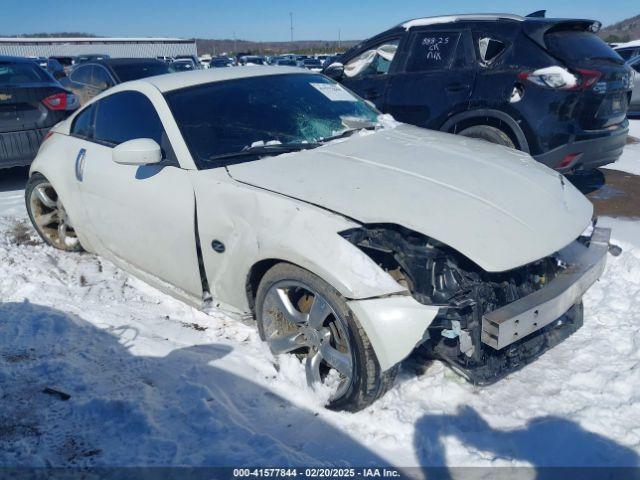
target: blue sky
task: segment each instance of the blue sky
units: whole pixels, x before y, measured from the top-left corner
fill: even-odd
[[[336,39],[340,29],[342,39],[363,39],[406,19],[424,16],[454,13],[501,12],[524,14],[547,7],[549,16],[594,18],[606,25],[640,13],[640,3],[632,0],[570,0],[547,2],[524,0],[519,1],[495,0],[476,1],[454,0],[437,1],[421,0],[314,0],[271,0],[99,0],[2,0],[2,20],[0,24],[0,34],[8,35],[37,32],[80,31],[109,36],[164,36],[222,38],[233,38],[234,34],[238,39],[283,41],[289,39],[289,11],[294,15],[294,39]]]

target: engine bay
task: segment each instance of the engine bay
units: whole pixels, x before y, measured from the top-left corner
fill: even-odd
[[[493,348],[482,341],[482,324],[484,315],[527,296],[549,284],[567,266],[561,259],[551,256],[506,272],[488,273],[467,258],[449,247],[424,235],[396,225],[378,224],[342,232],[344,237],[362,250],[410,292],[413,297],[422,304],[439,306],[440,311],[425,334],[424,340],[418,347],[420,355],[445,361],[456,371],[475,384],[483,385],[493,383],[512,371],[528,363],[578,329],[582,323],[582,306],[578,303],[554,322],[502,349]]]

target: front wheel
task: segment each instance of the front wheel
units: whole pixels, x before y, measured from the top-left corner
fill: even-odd
[[[343,297],[333,288],[314,274],[290,264],[282,263],[274,266],[264,276],[258,288],[256,299],[256,317],[261,338],[268,343],[273,354],[295,354],[304,362],[308,384],[328,387],[332,392],[327,406],[332,409],[356,411],[366,407],[380,397],[392,386],[396,372],[395,368],[382,372],[368,337]]]
[[[82,249],[72,224],[60,199],[52,184],[41,174],[36,173],[29,178],[25,190],[26,207],[30,219],[35,229],[44,242],[58,249],[68,251],[78,251]]]

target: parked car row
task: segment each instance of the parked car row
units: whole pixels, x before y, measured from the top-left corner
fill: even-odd
[[[0,126],[10,145],[37,130],[32,146],[43,139],[25,192],[28,215],[45,243],[66,251],[88,250],[106,257],[133,274],[200,309],[221,308],[237,316],[254,316],[261,337],[276,355],[293,354],[304,362],[307,382],[330,389],[329,407],[358,411],[391,389],[400,362],[418,347],[427,357],[442,359],[474,384],[490,384],[532,361],[576,331],[583,323],[582,296],[604,271],[610,232],[592,225],[593,206],[559,173],[613,162],[621,153],[628,131],[627,111],[632,101],[633,68],[594,34],[598,22],[509,15],[461,15],[410,20],[359,44],[336,59],[325,58],[324,76],[318,73],[320,58],[239,56],[243,67],[167,74],[193,63],[193,59],[91,59],[76,65],[60,83],[31,60],[6,58],[0,61]]]
[[[510,15],[460,15],[452,17],[431,17],[405,22],[354,47],[339,57],[290,54],[268,57],[241,54],[236,61],[243,66],[259,65],[296,66],[314,71],[322,71],[402,122],[485,140],[529,153],[539,161],[562,172],[593,168],[615,161],[621,154],[627,135],[627,112],[633,115],[638,113],[638,93],[633,94],[634,76],[640,62],[633,58],[625,65],[621,57],[594,34],[595,21],[521,17]],[[112,59],[107,55],[93,54],[74,57],[55,57],[33,59],[79,99],[80,105],[106,89],[125,81],[178,71],[202,69],[199,59],[189,55],[151,59]],[[227,67],[235,64],[232,58],[221,56],[209,59],[209,68]],[[622,49],[636,48],[631,43]]]
[[[417,19],[400,24],[354,47],[324,69],[324,73],[376,105],[381,111],[392,114],[397,120],[422,127],[478,138],[526,152],[542,163],[562,172],[593,168],[615,161],[621,155],[628,132],[627,114],[633,86],[633,75],[623,59],[594,33],[598,24],[591,20],[574,20],[506,15],[460,15],[454,16]]]
[[[68,90],[62,87],[60,83],[31,59],[14,57],[0,56],[0,168],[25,165],[30,164],[37,152],[41,142],[52,126],[64,119],[80,105],[78,97]]]
[[[61,84],[77,95],[82,105],[103,91],[120,83],[156,75],[166,74],[175,71],[174,67],[178,60],[170,63],[157,59],[145,58],[112,58],[83,63],[75,67],[67,77],[60,79]]]
[[[180,71],[197,70],[191,58],[176,58],[171,62],[150,58],[111,58],[105,55],[84,55],[74,59],[72,68],[66,73],[57,58],[40,59],[0,56],[0,168],[5,168],[30,164],[51,127],[102,92],[123,82]]]
[[[307,382],[328,392],[330,409],[360,410],[392,388],[399,363],[417,347],[428,357],[441,359],[476,384],[488,384],[529,363],[576,331],[583,323],[582,296],[604,271],[610,231],[596,227],[587,235],[594,208],[563,176],[513,149],[391,121],[370,104],[323,75],[296,67],[259,66],[160,75],[117,85],[90,100],[72,116],[55,126],[32,165],[25,195],[29,219],[46,244],[67,251],[87,250],[104,256],[128,272],[202,310],[220,308],[237,317],[255,317],[259,333],[275,355],[292,354],[303,361]],[[369,68],[348,59],[369,59],[373,47],[379,68],[394,51],[392,38],[365,45],[346,56],[345,73]],[[398,32],[396,58],[407,55],[405,33]],[[454,31],[438,33],[442,45],[456,43]],[[421,44],[432,32],[411,41]]]

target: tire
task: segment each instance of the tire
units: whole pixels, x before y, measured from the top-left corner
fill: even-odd
[[[282,325],[284,314],[282,308],[274,309],[272,301],[274,291],[292,290],[297,294],[305,290],[313,294],[312,305],[316,303],[318,295],[330,308],[331,312],[324,323],[323,330],[328,325],[333,333],[331,338],[337,345],[335,338],[339,337],[341,332],[345,334],[341,341],[348,342],[348,349],[351,359],[351,375],[347,385],[346,377],[342,377],[340,385],[327,404],[327,408],[337,410],[358,411],[368,406],[383,395],[393,384],[397,371],[397,366],[382,372],[371,344],[359,321],[349,308],[344,298],[331,286],[315,275],[308,271],[288,263],[281,263],[274,266],[266,272],[259,285],[256,297],[256,318],[261,339],[269,343],[274,354],[284,352],[274,350],[274,340],[275,332],[281,333],[282,328],[278,331],[273,324]],[[307,371],[314,347],[303,346],[299,349],[291,352],[306,360]],[[303,295],[297,305],[304,299],[308,299],[309,295]],[[340,327],[336,335],[336,324]],[[323,347],[318,347],[321,353]],[[308,320],[306,326],[312,321]]]
[[[516,147],[514,143],[506,133],[499,129],[491,126],[483,125],[469,127],[457,133],[460,135],[471,138],[474,138],[515,149]]]
[[[29,178],[25,188],[25,198],[26,208],[31,222],[34,228],[45,243],[57,249],[67,251],[81,251],[82,248],[75,232],[69,221],[67,214],[52,184],[42,174],[36,173]],[[44,223],[44,218],[49,218],[48,223]]]

